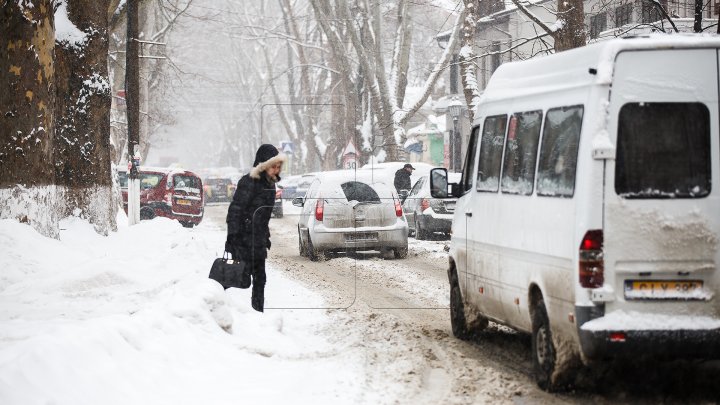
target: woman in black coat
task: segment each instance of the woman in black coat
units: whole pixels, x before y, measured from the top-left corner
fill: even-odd
[[[287,158],[272,145],[268,144],[262,144],[257,151],[253,169],[239,180],[233,199],[229,207],[227,218],[227,233],[226,250],[231,253],[234,259],[238,258],[246,263],[246,268],[251,269],[252,279],[252,292],[251,305],[256,311],[263,312],[264,306],[264,287],[266,282],[265,261],[270,244],[269,222],[274,204],[276,191],[276,184],[280,179],[279,174]]]

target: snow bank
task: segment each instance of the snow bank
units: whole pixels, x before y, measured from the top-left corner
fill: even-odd
[[[315,335],[318,330],[329,325],[324,311],[269,311],[261,315],[250,308],[249,290],[225,290],[207,278],[210,264],[224,243],[224,231],[207,224],[188,230],[174,221],[158,218],[130,227],[122,226],[108,237],[99,236],[88,222],[75,218],[60,221],[60,240],[43,237],[29,226],[7,218],[0,222],[0,404],[194,404],[201,403],[224,404],[261,399],[272,404],[291,398],[293,403],[335,403],[338,398],[358,398],[362,388],[362,360]],[[285,294],[304,295],[304,301],[322,306],[321,299],[268,267],[267,308]]]

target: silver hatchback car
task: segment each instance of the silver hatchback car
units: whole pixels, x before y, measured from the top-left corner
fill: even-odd
[[[339,252],[376,250],[386,254],[392,253],[395,258],[406,258],[408,253],[408,227],[402,209],[400,200],[393,188],[383,183],[372,183],[359,180],[350,173],[336,176],[317,176],[303,198],[294,198],[293,205],[303,207],[298,221],[299,255],[308,257],[314,261],[325,259],[328,252]]]

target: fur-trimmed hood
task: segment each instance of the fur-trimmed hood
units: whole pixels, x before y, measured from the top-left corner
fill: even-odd
[[[277,153],[270,157],[269,156],[266,160],[262,159],[266,156],[261,156],[261,150],[259,149],[257,158],[255,160],[259,162],[250,170],[250,177],[255,179],[259,179],[262,173],[272,166],[278,163],[285,163],[287,160],[287,156],[283,153]]]

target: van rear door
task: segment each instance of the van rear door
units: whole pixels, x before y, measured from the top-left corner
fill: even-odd
[[[173,213],[197,216],[202,213],[203,208],[202,197],[202,186],[200,178],[196,176],[188,174],[174,174],[172,181],[173,186],[172,207]]]
[[[660,50],[625,51],[617,55],[610,101],[609,133],[615,135],[616,157],[606,163],[604,202],[604,245],[605,287],[613,287],[615,300],[606,304],[606,313],[618,309],[650,313],[720,316],[720,297],[711,298],[720,288],[718,272],[720,229],[720,187],[718,123],[718,49],[664,49]]]

